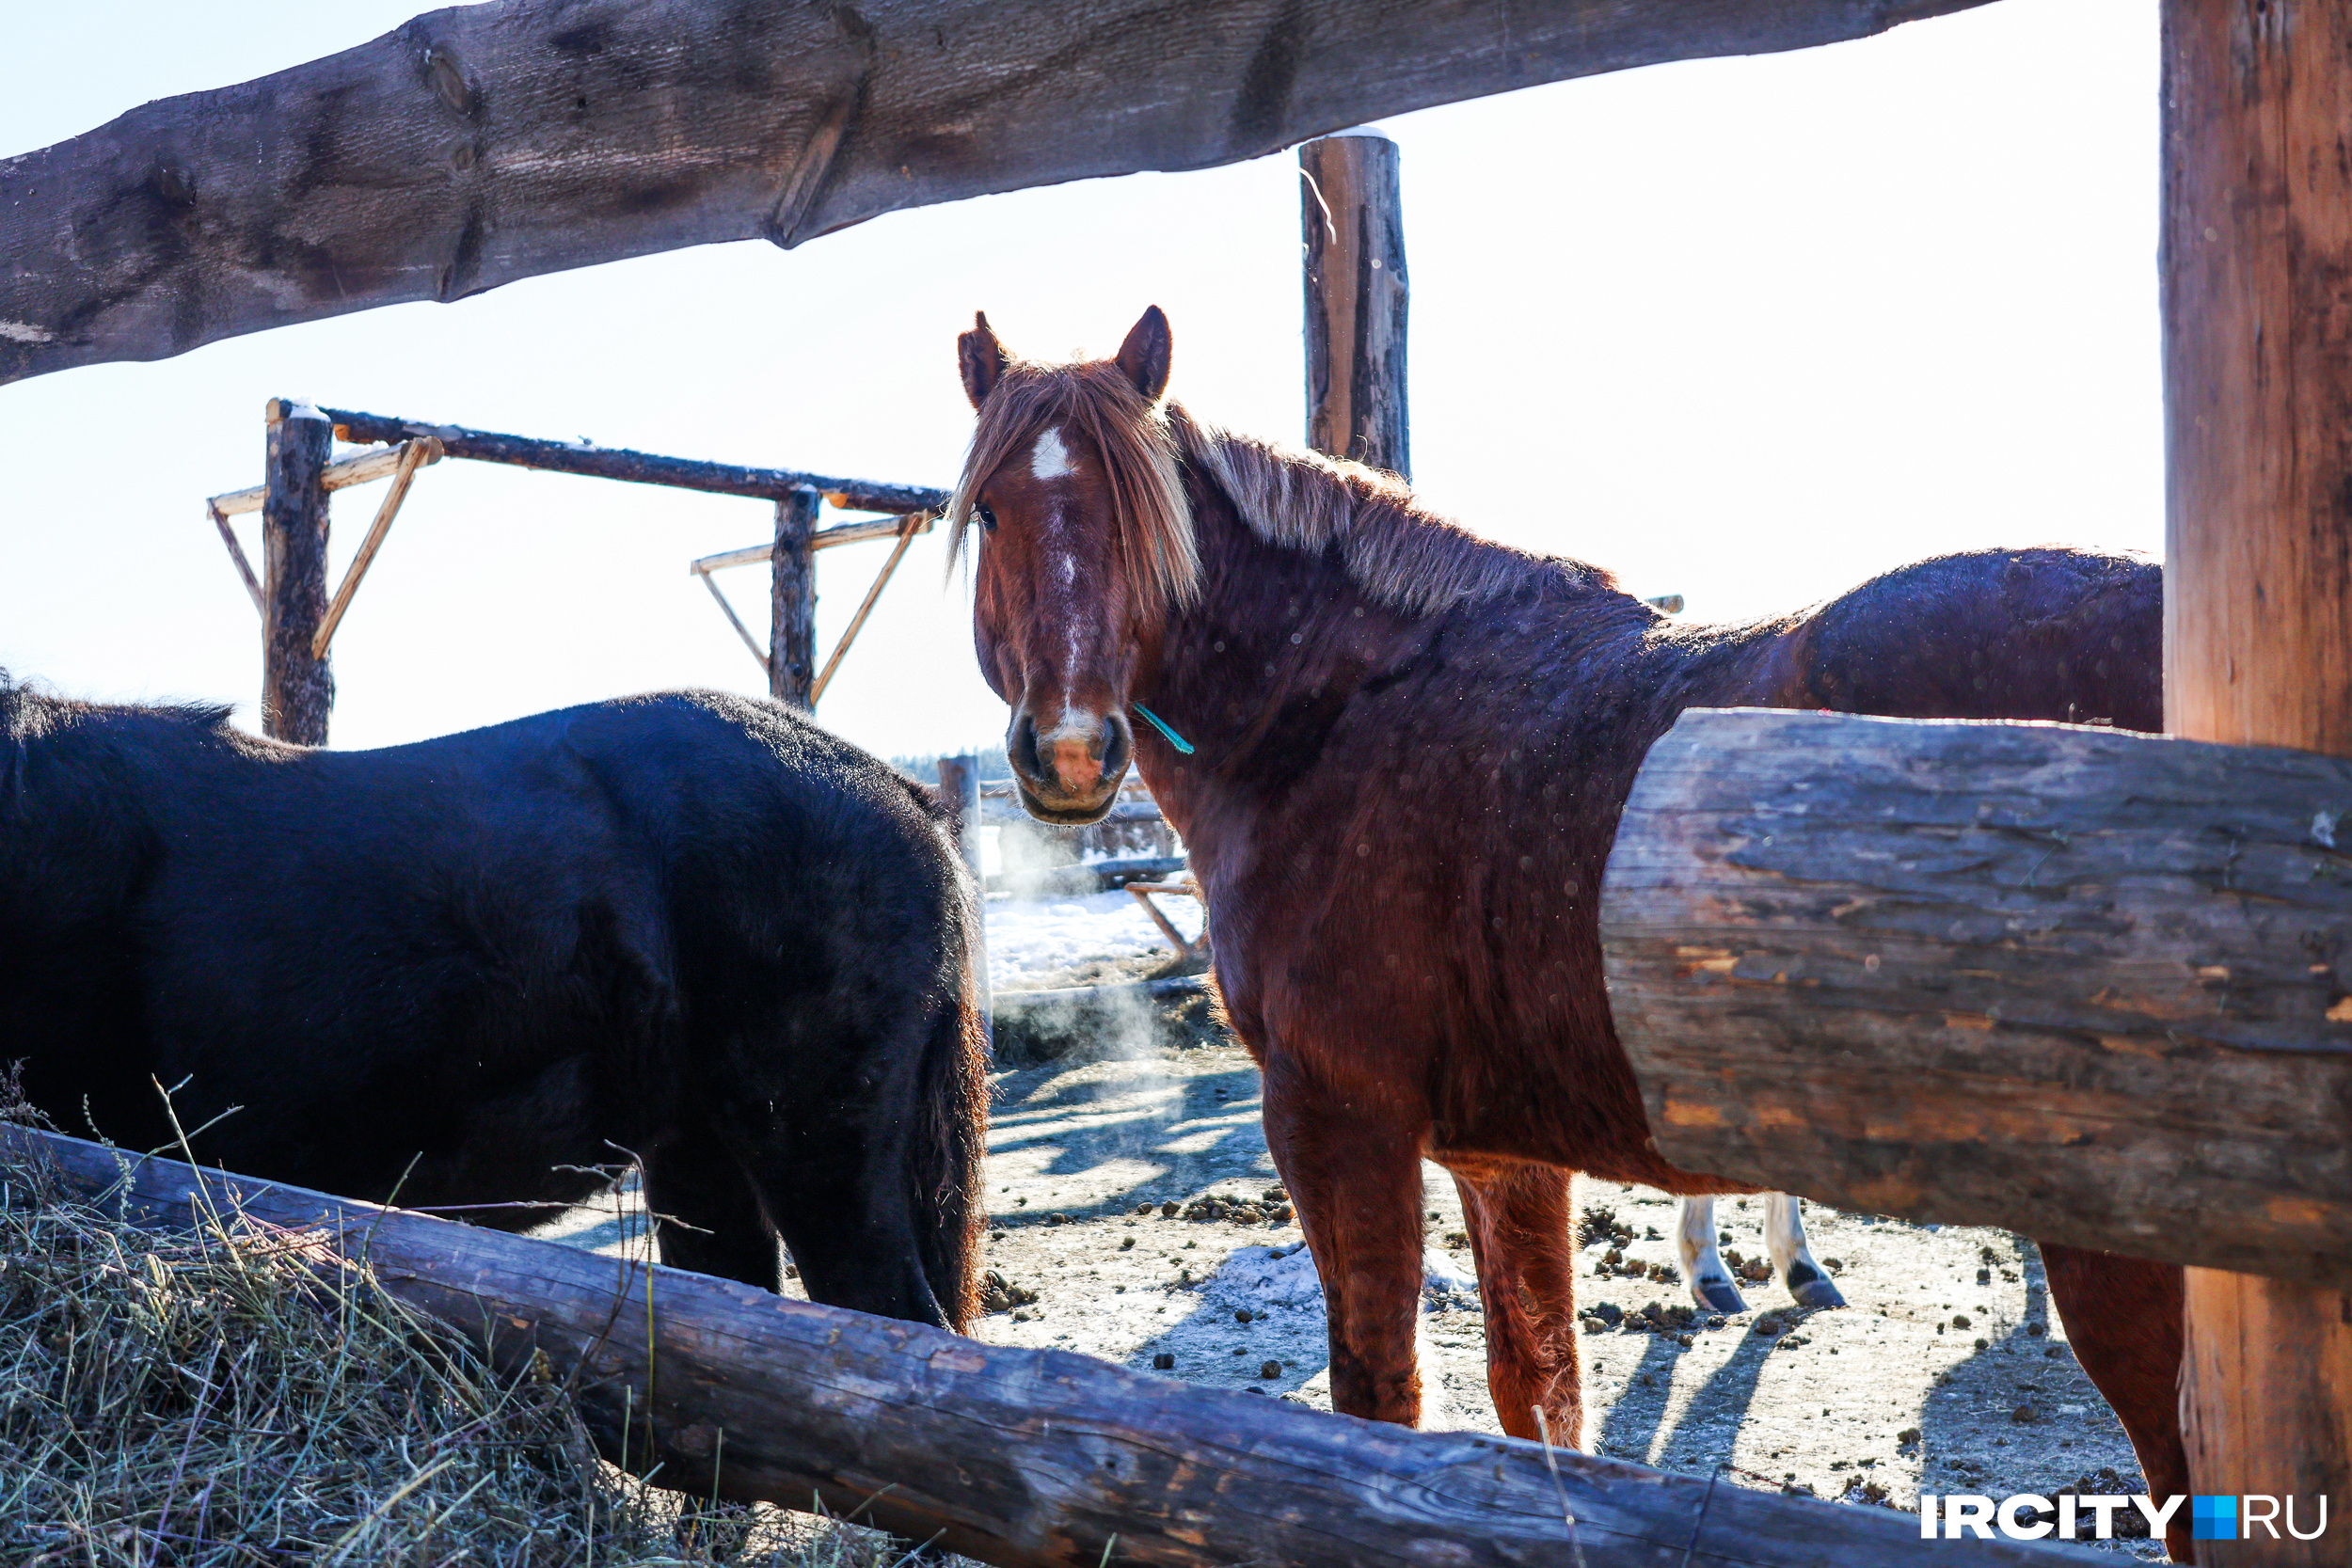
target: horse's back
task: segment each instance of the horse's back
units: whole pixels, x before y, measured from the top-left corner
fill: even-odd
[[[464,1184],[485,1151],[519,1168],[610,1158],[615,1110],[649,1123],[675,1089],[693,975],[727,976],[787,1006],[797,972],[785,944],[846,910],[898,911],[901,926],[937,919],[939,870],[921,867],[922,809],[882,766],[778,709],[716,694],[678,694],[592,705],[378,752],[309,752],[135,710],[89,710],[27,740],[0,853],[9,962],[0,998],[27,1062],[27,1097],[127,1141],[162,1136],[149,1075],[185,1088],[186,1120],[245,1105],[209,1138],[206,1153],[251,1171],[353,1190],[424,1143],[453,1151],[437,1185]],[[897,863],[901,888],[877,890],[875,873]]]
[[[2162,571],[2141,558],[2061,547],[1972,552],[1931,559],[1881,575],[1821,607],[1790,635],[1801,673],[1787,705],[1900,717],[2062,721],[2158,732],[2162,727]]]

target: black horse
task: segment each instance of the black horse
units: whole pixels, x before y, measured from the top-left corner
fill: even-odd
[[[638,1156],[664,1261],[777,1289],[780,1235],[814,1299],[961,1329],[972,1315],[985,1101],[973,961],[976,902],[945,818],[929,794],[867,755],[780,708],[706,691],[615,700],[381,752],[313,752],[233,731],[219,709],[100,705],[43,696],[0,678],[0,1067],[22,1058],[24,1097],[64,1128],[149,1148],[173,1140],[157,1080],[202,1160],[246,1174],[417,1207],[487,1205],[468,1217],[518,1229],[591,1193],[617,1147]]]

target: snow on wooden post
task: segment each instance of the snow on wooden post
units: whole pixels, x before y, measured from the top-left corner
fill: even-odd
[[[1410,478],[1406,391],[1407,287],[1397,145],[1375,132],[1358,131],[1311,141],[1300,148],[1309,446]]]
[[[266,406],[265,477],[262,507],[264,665],[261,707],[264,733],[275,738],[318,747],[326,744],[334,687],[328,657],[312,650],[327,607],[328,500],[324,476],[333,442],[333,425],[318,409],[275,398]]]
[[[2166,673],[2168,731],[2192,737],[2352,755],[2352,321],[2343,281],[2352,274],[2352,169],[2344,157],[2344,126],[2352,123],[2352,11],[2306,0],[2165,0],[2162,260],[2169,455]],[[2201,1494],[2330,1497],[2330,1532],[2318,1539],[2200,1543],[2201,1563],[2342,1563],[2341,1514],[2352,1504],[2352,1290],[2191,1268],[2181,1400],[2193,1486]],[[2312,954],[2314,972],[2341,991],[2352,990],[2352,960],[2340,952]]]
[[[815,622],[816,594],[814,537],[821,496],[815,489],[795,489],[777,502],[775,532],[771,554],[771,633],[770,644],[770,683],[771,697],[805,711],[812,708],[816,655]]]

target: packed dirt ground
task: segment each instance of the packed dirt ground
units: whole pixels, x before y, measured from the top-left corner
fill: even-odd
[[[1722,1468],[1726,1481],[1910,1510],[1919,1493],[2137,1493],[2141,1477],[2120,1424],[2076,1365],[2052,1313],[2033,1245],[2002,1231],[1923,1226],[1809,1208],[1811,1249],[1836,1275],[1849,1308],[1803,1312],[1775,1281],[1742,1285],[1752,1311],[1719,1321],[1672,1310],[1689,1305],[1673,1253],[1674,1200],[1653,1191],[1587,1180],[1579,1187],[1589,1237],[1578,1302],[1583,1312],[1589,1445],[1598,1452],[1692,1474]],[[989,1174],[993,1217],[988,1263],[1021,1299],[983,1320],[979,1336],[993,1342],[1062,1348],[1200,1383],[1329,1406],[1322,1302],[1295,1220],[1287,1217],[1260,1126],[1259,1076],[1245,1051],[1227,1043],[1088,1063],[1049,1064],[1001,1074]],[[1451,1407],[1446,1425],[1500,1431],[1486,1387],[1482,1317],[1454,1183],[1435,1165],[1423,1167],[1427,1238],[1424,1337]],[[1728,1252],[1761,1255],[1761,1199],[1720,1200]],[[2115,1545],[2161,1560],[2145,1539]],[[1603,1214],[1616,1220],[1615,1236],[1596,1233]],[[1208,1199],[1224,1200],[1224,1217],[1205,1217]]]
[[[1604,1454],[1753,1487],[1785,1487],[1854,1504],[1913,1509],[1918,1493],[2137,1493],[2142,1481],[2120,1424],[2076,1365],[2051,1310],[2033,1245],[2002,1231],[1930,1227],[1808,1208],[1810,1243],[1851,1305],[1841,1310],[1800,1311],[1774,1280],[1742,1285],[1752,1310],[1724,1320],[1677,1311],[1690,1301],[1674,1270],[1674,1200],[1649,1190],[1581,1182],[1587,1237],[1580,1288],[1590,1447]],[[1001,1286],[977,1333],[989,1342],[1072,1350],[1144,1371],[1329,1408],[1324,1319],[1315,1275],[1263,1141],[1257,1069],[1231,1040],[1170,1046],[1201,1031],[1164,1028],[1118,1057],[1051,1062],[997,1072],[986,1264]],[[1483,1323],[1457,1198],[1444,1172],[1426,1166],[1425,1342],[1456,1427],[1499,1431],[1485,1385]],[[1761,1199],[1719,1201],[1726,1255],[1761,1256]],[[587,1245],[613,1243],[613,1222],[582,1212],[567,1227]],[[2161,1549],[2144,1538],[2109,1543],[2110,1550],[2161,1560]]]

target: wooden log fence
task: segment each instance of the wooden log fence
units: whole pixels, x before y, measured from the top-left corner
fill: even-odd
[[[829,658],[816,676],[810,694],[811,707],[821,699],[828,685],[863,627],[919,530],[915,524],[930,521],[925,515],[912,514],[899,519],[895,544]],[[817,546],[816,538],[811,539],[812,552]]]
[[[1368,130],[1308,141],[1298,151],[1302,186],[1303,277],[1308,445],[1317,451],[1368,464],[1409,479],[1406,352],[1408,300],[1401,200],[1399,148],[1390,139]]]
[[[279,398],[267,405],[265,446],[266,499],[262,512],[263,674],[261,709],[265,736],[313,747],[326,744],[334,691],[331,666],[315,645],[327,606],[328,505],[323,475],[332,451],[333,428],[317,409]]]
[[[626,449],[604,448],[586,441],[562,442],[339,409],[324,409],[341,440],[353,443],[395,443],[424,436],[437,439],[448,456],[588,477],[782,502],[802,491],[816,491],[838,509],[896,514],[944,510],[949,496],[944,490],[779,469],[667,456]]]
[[[1043,0],[1011,8],[911,0],[834,8],[716,0],[650,0],[587,12],[548,0],[503,0],[431,11],[367,43],[246,84],[148,103],[85,135],[0,163],[0,382],[92,362],[165,357],[230,336],[406,301],[459,299],[528,277],[693,245],[762,236],[787,247],[887,212],[1085,178],[1243,162],[1367,119],[1570,77],[1684,58],[1792,49],[1869,35],[1979,0],[1568,0],[1510,15],[1433,0],[1219,0],[1171,8],[1151,0]]]
[[[1818,1568],[1822,1563],[2018,1565],[2107,1561],[2085,1549],[2039,1544],[1922,1541],[1911,1515],[1784,1496],[1478,1433],[1423,1433],[1136,1373],[1069,1353],[991,1346],[924,1326],[793,1301],[727,1281],[208,1170],[15,1126],[0,1126],[0,1159],[45,1164],[58,1188],[145,1226],[183,1227],[230,1211],[365,1263],[389,1292],[468,1334],[501,1371],[521,1376],[536,1357],[568,1385],[600,1449],[690,1494],[805,1508],[818,1498],[837,1513],[1008,1568],[1101,1568],[1105,1561],[1191,1568],[1279,1561],[1288,1568]]]
[[[263,720],[265,734],[304,744],[325,745],[334,692],[327,658],[332,639],[421,467],[449,456],[580,476],[773,500],[777,529],[771,544],[698,560],[691,566],[767,674],[771,696],[809,710],[849,651],[915,534],[930,531],[948,498],[946,490],[661,455],[584,442],[559,442],[346,410],[322,409],[279,398],[269,404],[271,479],[263,484],[211,497],[205,510],[264,622]],[[821,673],[815,666],[816,553],[825,547],[895,536],[895,546]],[[393,482],[342,581],[330,597],[324,587],[330,493],[389,477]],[[763,647],[710,578],[711,570],[757,561],[771,567],[771,637]],[[262,511],[267,582],[257,577],[228,519]],[[889,512],[891,516],[819,528],[816,518],[826,502],[838,509]],[[281,459],[281,421],[297,416],[309,421],[294,436],[300,450]],[[332,462],[326,460],[334,441],[390,444]]]
[[[399,446],[390,483],[368,531],[326,610],[312,641],[313,657],[325,658],[335,631],[380,548],[407,495],[419,467],[442,456],[438,440],[431,436],[413,438]]]
[[[1172,945],[1180,958],[1190,959],[1196,957],[1198,945],[1207,942],[1206,928],[1200,939],[1185,939],[1154,900],[1159,896],[1178,896],[1202,902],[1201,890],[1188,873],[1180,879],[1157,881],[1129,880],[1124,888]]]
[[[1601,929],[1614,1023],[1642,1085],[1657,1146],[1679,1164],[1857,1209],[1925,1221],[1999,1226],[2050,1241],[2344,1290],[2352,1272],[2352,761],[2280,749],[2228,747],[2060,725],[1929,722],[1761,710],[1691,710],[1650,750],[1624,811],[1601,900]]]
[[[2340,6],[2164,0],[2161,261],[2168,453],[2166,655],[2167,730],[2198,739],[2352,755],[2352,457],[2342,435],[2352,416],[2352,324],[2339,281],[2352,266],[2352,164],[2344,159],[2344,125],[2352,119],[2352,15]],[[2200,1494],[2332,1493],[2340,1509],[2352,1502],[2352,1289],[2346,1283],[2216,1260],[2188,1272],[2181,1405],[2193,1486]],[[2341,1544],[2240,1542],[2200,1546],[2204,1562],[2313,1565],[2344,1560]],[[2352,1133],[2352,1095],[2336,1100],[2338,1150]]]
[[[404,440],[389,447],[376,447],[329,463],[321,473],[321,485],[328,493],[390,477],[397,469],[413,442]],[[211,498],[207,505],[222,518],[261,511],[267,497],[267,485],[258,485]],[[437,451],[423,461],[437,462],[440,453]]]
[[[775,503],[775,524],[771,558],[771,626],[768,670],[771,697],[804,711],[813,710],[817,594],[814,539],[820,500],[814,488],[794,489]]]

